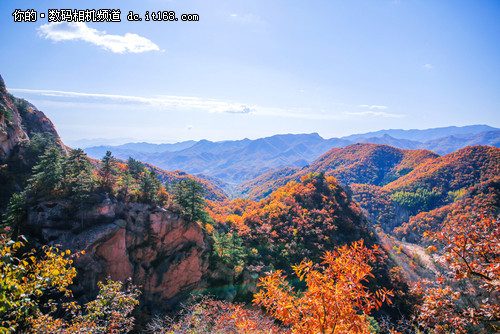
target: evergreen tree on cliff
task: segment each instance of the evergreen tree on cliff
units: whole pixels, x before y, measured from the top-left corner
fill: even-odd
[[[116,159],[109,150],[101,160],[99,168],[98,173],[100,177],[100,185],[102,189],[108,192],[112,192],[114,184],[116,183],[116,176],[118,172],[116,165]]]
[[[190,179],[183,179],[176,183],[173,188],[174,200],[176,203],[182,207],[184,214],[188,216],[191,220],[195,221],[200,220],[202,221],[206,219],[206,215],[205,208],[206,204],[204,198],[203,200],[204,191],[203,187],[199,183],[194,180]]]

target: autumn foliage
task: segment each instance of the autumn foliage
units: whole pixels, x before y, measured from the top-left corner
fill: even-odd
[[[362,240],[349,246],[345,245],[336,251],[324,253],[322,267],[315,266],[311,261],[301,263],[293,268],[300,280],[305,281],[307,288],[302,292],[295,291],[286,280],[281,271],[274,272],[261,279],[259,285],[262,289],[255,296],[255,304],[263,306],[275,317],[291,328],[292,333],[370,333],[368,315],[373,309],[378,309],[384,301],[390,303],[388,297],[393,293],[384,288],[372,294],[364,284],[371,275],[372,268],[367,262],[375,260],[376,249],[366,249]]]
[[[100,291],[96,299],[87,303],[83,309],[72,297],[70,286],[76,276],[76,270],[72,266],[74,255],[68,250],[63,251],[55,247],[44,246],[40,252],[33,250],[27,252],[23,249],[27,240],[15,242],[1,235],[0,245],[0,333],[12,333],[18,331],[28,333],[66,334],[73,333],[108,333],[113,334],[129,332],[133,328],[134,318],[129,315],[138,303],[139,290],[129,283],[126,287],[121,283],[108,280],[105,284],[99,282]]]
[[[366,222],[358,208],[351,200],[348,195],[333,177],[327,177],[323,174],[309,174],[302,177],[301,182],[291,182],[272,193],[270,197],[257,203],[252,201],[238,199],[230,203],[210,203],[208,210],[211,217],[216,223],[215,228],[227,232],[237,234],[250,251],[248,257],[252,264],[271,264],[278,269],[288,269],[291,263],[298,263],[307,258],[317,262],[324,251],[333,249],[340,245],[363,238],[370,243],[374,240],[365,224]]]
[[[437,283],[425,282],[416,284],[415,290],[423,295],[423,304],[419,307],[418,320],[420,325],[424,328],[432,329],[437,333],[447,333],[452,331],[456,333],[481,332],[497,333],[500,329],[500,227],[498,218],[493,218],[482,216],[478,216],[471,218],[463,217],[450,221],[439,231],[432,233],[424,233],[425,237],[434,244],[428,249],[435,252],[439,250],[437,261],[446,271],[437,279]]]
[[[149,323],[147,327],[146,333],[157,334],[211,333],[224,334],[272,334],[287,333],[286,329],[276,324],[273,319],[256,309],[250,309],[241,304],[237,304],[214,299],[209,296],[205,296],[199,301],[186,306],[177,317],[158,317]]]
[[[58,248],[44,247],[40,255],[35,251],[24,253],[19,252],[25,244],[25,240],[15,242],[2,235],[0,241],[0,333],[9,333],[14,330],[20,325],[26,325],[27,317],[42,308],[53,310],[58,306],[56,301],[46,295],[55,293],[70,297],[71,293],[68,288],[76,274],[76,270],[70,266],[72,262],[69,251],[60,252]]]

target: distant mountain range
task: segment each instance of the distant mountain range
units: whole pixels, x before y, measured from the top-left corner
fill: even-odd
[[[248,139],[229,141],[212,142],[207,140],[193,141],[187,141],[171,144],[129,143],[117,146],[95,146],[84,149],[90,157],[100,159],[109,149],[118,158],[125,159],[132,157],[170,171],[181,170],[191,174],[203,174],[210,177],[216,177],[232,185],[238,185],[265,173],[287,167],[304,167],[334,147],[342,148],[357,143],[372,143],[388,145],[403,149],[427,149],[442,155],[450,153],[467,146],[476,145],[483,145],[500,146],[500,130],[486,125],[473,125],[461,127],[447,127],[419,130],[384,130],[338,138],[324,139],[318,133],[306,134],[289,134],[279,135],[253,140]]]
[[[112,151],[114,156],[125,160],[130,156],[138,160],[152,164],[166,170],[181,170],[193,174],[204,174],[208,176],[215,177],[232,184],[238,184],[245,180],[249,180],[269,171],[289,166],[298,167],[303,167],[333,147],[342,147],[347,145],[351,142],[336,138],[325,140],[315,132],[314,134],[284,135],[277,135],[270,137],[253,140],[247,139],[232,141],[212,142],[205,139],[194,143],[186,142],[171,144],[156,145],[143,143],[139,144],[128,144],[117,146],[100,146],[84,149],[89,156],[97,159],[102,157],[108,149]],[[157,152],[151,152],[154,146]],[[167,150],[178,149],[173,152]]]
[[[341,138],[346,140],[357,141],[368,138],[378,138],[387,135],[395,138],[404,139],[420,142],[425,142],[429,140],[455,135],[475,134],[500,129],[485,125],[471,125],[460,127],[454,126],[424,129],[421,130],[417,129],[406,130],[400,129],[391,129],[383,130],[361,134],[355,134],[343,137]]]

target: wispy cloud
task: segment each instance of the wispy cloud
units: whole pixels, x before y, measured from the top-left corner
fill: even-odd
[[[252,109],[249,107],[245,105],[240,105],[238,106],[234,105],[230,108],[229,109],[224,107],[218,108],[213,109],[213,112],[218,112],[234,114],[247,114],[252,112]]]
[[[367,116],[371,116],[389,118],[400,118],[405,116],[406,115],[390,113],[381,111],[377,111],[367,110],[368,111],[350,112],[344,112],[345,115],[354,116],[360,116],[362,117]]]
[[[261,18],[251,13],[242,15],[234,13],[233,12],[230,16],[231,20],[232,20],[243,23],[261,25],[265,24],[265,21],[261,19]]]
[[[81,40],[98,46],[106,50],[116,53],[140,53],[150,51],[159,51],[160,49],[155,43],[144,37],[131,33],[126,33],[124,36],[108,34],[104,31],[100,31],[89,27],[84,23],[80,22],[58,22],[41,25],[37,30],[40,36],[55,42],[77,40]]]
[[[155,97],[145,97],[125,95],[90,93],[75,92],[54,90],[15,89],[8,89],[14,92],[34,94],[47,97],[64,98],[68,98],[89,101],[99,103],[136,103],[149,105],[153,107],[166,108],[189,109],[199,109],[214,113],[247,114],[255,111],[255,107],[249,106],[244,104],[205,98],[180,96],[173,96],[167,95]]]
[[[428,63],[426,65],[425,63],[422,67],[425,69],[432,69],[433,67],[433,65]]]
[[[388,109],[388,107],[384,105],[361,105],[358,107],[365,108],[372,110],[384,110]]]
[[[385,111],[390,108],[385,105],[373,105],[363,104],[358,106],[360,108],[365,110],[359,111],[348,111],[344,112],[345,115],[361,117],[369,116],[373,117],[396,118],[400,118],[406,115],[392,113]]]
[[[73,107],[79,104],[91,109],[93,104],[95,108],[106,109],[107,105],[119,104],[121,108],[136,108],[141,105],[156,110],[195,110],[217,114],[251,115],[273,117],[281,117],[314,120],[349,120],[354,118],[371,117],[400,118],[406,115],[395,114],[384,111],[388,106],[366,105],[357,106],[370,110],[354,111],[322,110],[316,110],[309,108],[292,108],[288,109],[253,105],[231,101],[225,101],[216,99],[197,97],[163,95],[151,97],[110,94],[88,93],[52,90],[20,89],[12,88],[11,92],[31,94],[44,97],[46,103],[68,107]]]

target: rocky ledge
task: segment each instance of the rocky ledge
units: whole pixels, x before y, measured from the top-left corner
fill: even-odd
[[[109,276],[114,280],[126,281],[130,276],[134,284],[142,286],[142,306],[155,311],[170,310],[190,292],[205,285],[203,278],[208,268],[208,244],[205,234],[197,223],[184,221],[181,217],[167,210],[152,205],[133,203],[124,203],[109,199],[105,199],[98,204],[86,209],[76,209],[74,203],[66,200],[43,202],[31,208],[28,217],[28,230],[41,244],[58,245],[63,249],[70,249],[73,253],[85,251],[85,254],[75,258],[74,264],[78,272],[73,293],[84,302],[97,294],[97,282],[105,280]]]

